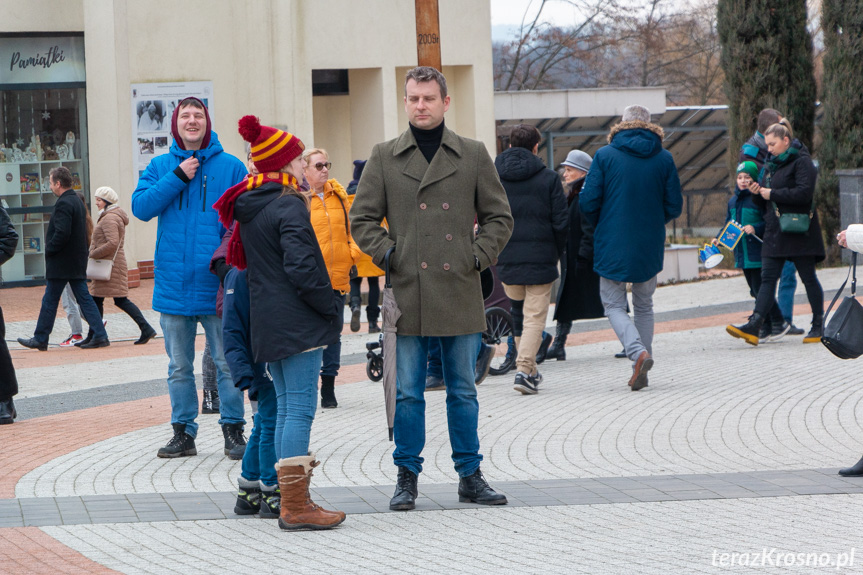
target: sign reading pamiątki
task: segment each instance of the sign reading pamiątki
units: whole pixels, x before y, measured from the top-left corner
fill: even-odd
[[[84,38],[80,35],[50,36],[34,36],[26,37],[14,35],[0,37],[0,85],[41,84],[85,83],[85,65]]]

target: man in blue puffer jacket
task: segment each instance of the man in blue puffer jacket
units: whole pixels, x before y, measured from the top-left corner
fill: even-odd
[[[624,111],[622,122],[613,127],[608,138],[609,144],[597,151],[579,197],[579,205],[584,219],[595,226],[594,245],[594,269],[600,277],[600,295],[608,318],[633,365],[629,386],[633,392],[648,385],[647,373],[653,365],[651,354],[654,327],[652,298],[656,287],[656,277],[663,267],[666,222],[679,216],[682,210],[681,188],[677,170],[671,154],[662,146],[663,131],[660,126],[650,123],[650,112],[642,106],[629,106]],[[626,283],[632,283],[633,320],[626,313]]]
[[[225,439],[225,454],[243,444],[244,409],[242,392],[233,385],[223,351],[221,323],[216,313],[216,295],[220,280],[209,271],[210,259],[225,232],[212,206],[225,191],[246,177],[247,171],[239,159],[223,151],[204,105],[198,98],[186,98],[175,108],[171,121],[173,143],[169,153],[154,158],[141,176],[132,198],[132,212],[138,218],[145,221],[158,217],[153,308],[161,313],[160,321],[169,358],[168,388],[171,400],[173,437],[158,453],[159,457],[169,458],[196,455],[195,438],[197,431],[198,400],[193,369],[197,323],[202,324],[214,358],[221,402],[220,421]]]

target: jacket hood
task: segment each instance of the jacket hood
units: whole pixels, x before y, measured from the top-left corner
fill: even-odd
[[[125,211],[121,207],[117,205],[110,206],[99,216],[98,221],[100,221],[109,215],[113,215],[115,217],[119,217],[123,223],[124,226],[127,226],[129,222],[129,218]]]
[[[234,208],[234,219],[241,224],[249,222],[265,207],[271,202],[281,195],[283,186],[274,182],[269,182],[260,187],[241,194],[236,200]]]
[[[201,150],[206,149],[210,143],[210,139],[212,134],[212,123],[206,106],[199,98],[191,97],[191,99],[198,101],[203,108],[206,121],[205,135],[202,141]],[[171,133],[175,142],[181,150],[185,150],[185,146],[179,134],[177,127],[177,119],[180,108],[178,105],[172,113],[171,124]]]
[[[518,147],[519,148],[509,148],[497,156],[494,163],[500,178],[509,181],[522,181],[528,179],[546,167],[540,158],[527,149]]]
[[[330,189],[338,196],[339,196],[343,203],[348,200],[348,194],[344,187],[334,178],[328,180],[325,184],[324,190],[325,192]]]
[[[641,121],[620,122],[612,128],[608,137],[609,144],[618,149],[632,156],[647,158],[658,154],[662,149],[662,141],[664,137],[664,130],[659,125]]]

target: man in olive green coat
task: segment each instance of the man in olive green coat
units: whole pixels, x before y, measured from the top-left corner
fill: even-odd
[[[440,337],[447,396],[448,429],[456,470],[460,477],[458,492],[460,500],[492,505],[507,503],[506,497],[490,488],[481,474],[478,432],[478,410],[474,370],[485,319],[479,272],[493,263],[511,235],[513,223],[508,201],[489,154],[482,143],[458,136],[444,126],[444,115],[449,105],[445,77],[433,67],[418,67],[408,72],[405,84],[405,108],[411,126],[396,139],[376,145],[363,173],[350,214],[353,235],[361,249],[383,268],[386,251],[395,247],[390,263],[394,298],[402,313],[397,325],[397,389],[394,428],[394,461],[398,468],[398,481],[390,510],[414,509],[425,438],[425,384],[429,337]],[[386,218],[389,230],[379,225]],[[474,234],[475,219],[481,230]]]

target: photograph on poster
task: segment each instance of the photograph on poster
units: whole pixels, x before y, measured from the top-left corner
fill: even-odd
[[[171,119],[176,108],[183,99],[192,96],[200,99],[208,109],[208,114],[212,121],[213,116],[212,105],[213,88],[211,80],[192,82],[133,84],[129,93],[131,97],[131,118],[133,129],[133,164],[137,180],[154,157],[169,152],[173,144],[171,132]]]
[[[165,106],[163,101],[159,100],[140,101],[137,105],[137,110],[138,122],[137,124],[138,132],[148,132],[161,131],[163,127],[165,115]]]
[[[140,154],[144,155],[148,154],[150,155],[154,154],[154,144],[152,138],[142,138],[138,137],[138,142]]]

